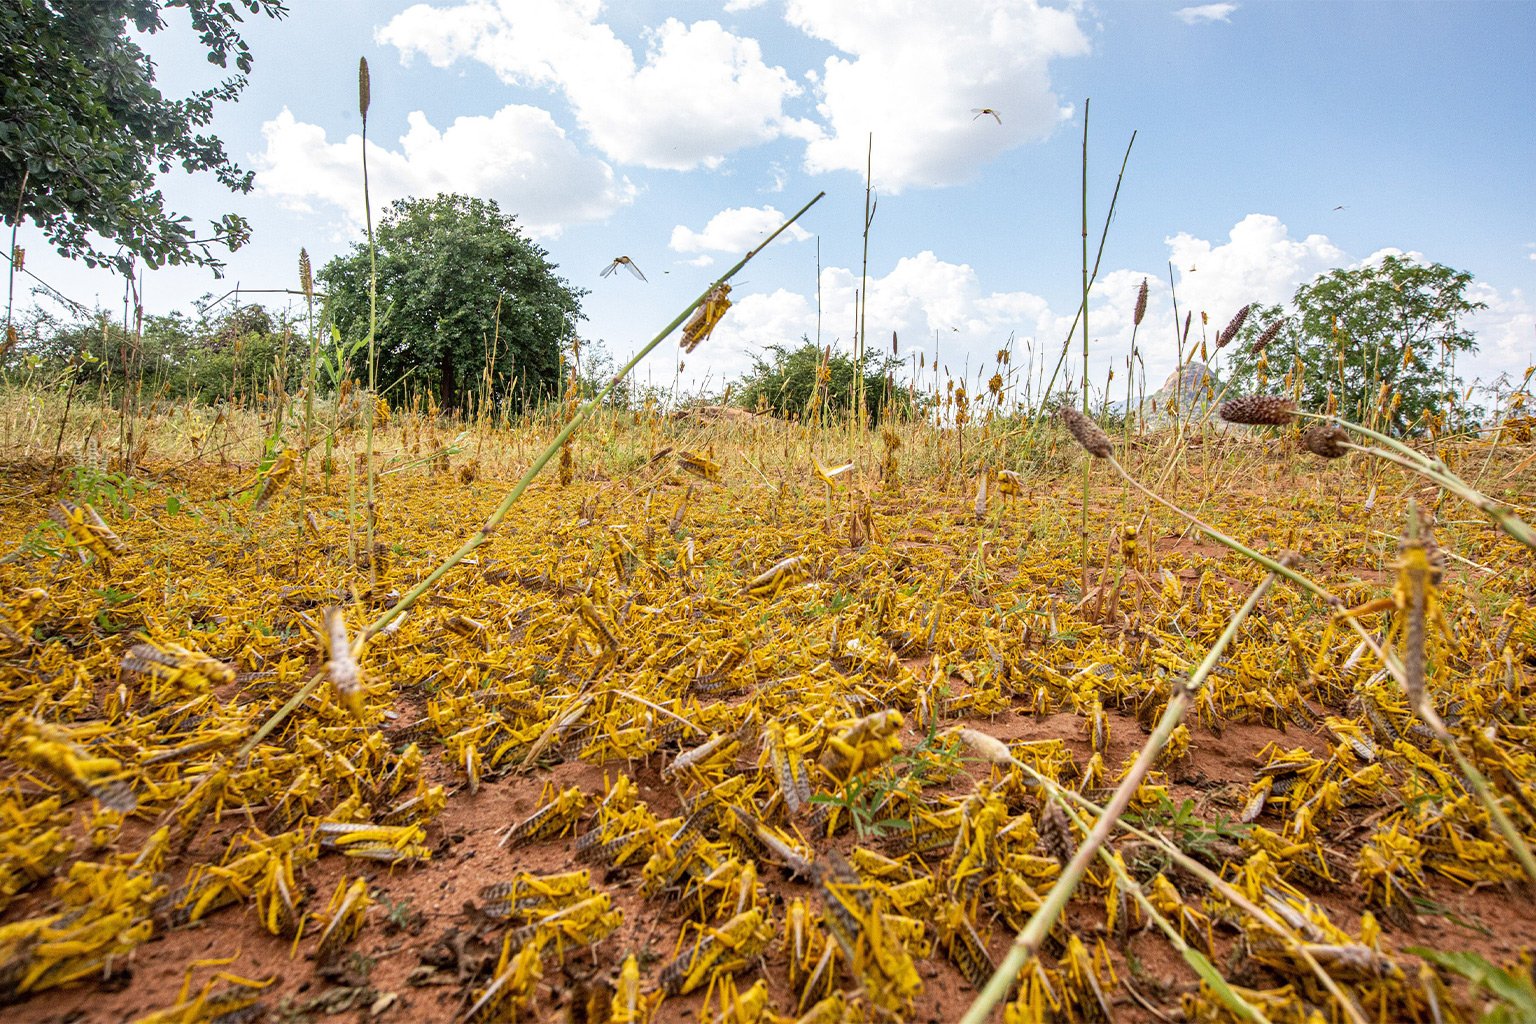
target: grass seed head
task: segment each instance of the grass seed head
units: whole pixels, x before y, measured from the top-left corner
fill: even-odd
[[[1216,348],[1219,349],[1230,343],[1234,339],[1249,315],[1252,304],[1243,306],[1230,322],[1218,335],[1216,341]]]
[[[1107,434],[1094,422],[1078,410],[1070,406],[1062,406],[1060,416],[1068,429],[1083,448],[1096,458],[1109,458],[1113,453],[1113,445]]]
[[[1133,315],[1133,326],[1139,326],[1145,315],[1148,301],[1149,287],[1147,279],[1143,278],[1138,293]]]
[[[365,123],[371,99],[370,76],[366,57],[360,58],[358,76],[359,104],[360,115]]]
[[[301,248],[299,259],[299,272],[301,288],[307,298],[313,298],[313,281],[310,257],[306,248]]]
[[[1262,331],[1252,344],[1252,352],[1255,356],[1260,355],[1277,336],[1284,325],[1284,320],[1277,320]]]
[[[1280,426],[1289,423],[1295,416],[1298,407],[1293,400],[1279,396],[1259,395],[1249,395],[1226,401],[1219,407],[1219,415],[1224,421],[1235,424]]]
[[[1343,428],[1335,424],[1318,423],[1307,430],[1302,434],[1302,445],[1308,451],[1323,458],[1334,459],[1344,456],[1348,450],[1345,444],[1349,437]]]

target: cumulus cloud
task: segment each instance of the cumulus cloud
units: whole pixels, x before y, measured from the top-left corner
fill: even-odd
[[[949,184],[971,179],[979,166],[1008,149],[1047,137],[1071,112],[1052,91],[1049,78],[1050,60],[1087,54],[1090,46],[1074,11],[1042,7],[1033,0],[956,0],[946,4],[916,5],[900,0],[868,0],[859,4],[789,0],[785,20],[808,35],[837,48],[814,81],[823,127],[807,139],[805,165],[808,171],[865,170],[868,139],[873,134],[875,178],[884,191]],[[1002,124],[990,118],[975,119],[974,108],[997,108]]]
[[[1288,227],[1270,214],[1248,214],[1232,228],[1225,243],[1216,244],[1182,232],[1165,240],[1178,277],[1178,291],[1181,307],[1209,313],[1212,320],[1229,316],[1249,302],[1287,303],[1298,285],[1346,261],[1346,255],[1324,235],[1314,233],[1299,240],[1290,238]]]
[[[771,205],[758,208],[740,207],[723,210],[712,217],[702,231],[695,231],[682,224],[673,228],[669,248],[681,253],[713,251],[724,252],[745,252],[761,242],[763,238],[783,223],[786,216]],[[780,239],[804,240],[812,236],[797,224],[786,230]]]
[[[1463,379],[1479,381],[1485,387],[1493,384],[1502,373],[1518,382],[1528,367],[1536,364],[1536,308],[1520,288],[1504,292],[1485,282],[1474,282],[1466,293],[1470,301],[1486,303],[1487,308],[1468,317],[1468,325],[1477,337],[1479,347],[1475,355],[1458,357],[1458,370]]]
[[[997,350],[1012,341],[1012,365],[1018,386],[1029,373],[1035,397],[1067,347],[1057,388],[1069,380],[1075,388],[1083,376],[1080,336],[1074,334],[1075,295],[1052,301],[1028,291],[990,288],[969,264],[950,262],[927,250],[901,258],[884,274],[869,279],[866,325],[872,346],[886,352],[892,331],[898,333],[903,358],[921,349],[931,372],[935,362],[957,380],[968,368],[970,382],[991,374]],[[1321,234],[1292,239],[1288,227],[1271,215],[1251,214],[1234,225],[1225,239],[1207,240],[1182,232],[1165,240],[1176,269],[1179,323],[1191,311],[1196,317],[1191,339],[1200,338],[1199,312],[1210,313],[1209,337],[1242,306],[1251,302],[1287,304],[1297,288],[1332,268],[1366,266],[1400,250],[1384,249],[1354,260]],[[1128,369],[1137,394],[1151,395],[1176,371],[1175,312],[1164,268],[1117,268],[1100,274],[1090,298],[1090,392],[1097,403],[1111,368],[1110,401],[1125,402]],[[705,376],[715,383],[739,376],[771,345],[796,346],[802,337],[816,339],[818,326],[816,295],[781,289],[768,292],[738,291],[736,303],[697,358],[688,360],[687,377],[696,384]],[[1468,297],[1489,307],[1468,320],[1479,339],[1480,352],[1459,359],[1458,373],[1487,387],[1503,372],[1517,379],[1536,356],[1536,308],[1522,292],[1475,282]],[[857,268],[825,267],[821,276],[821,341],[850,351],[859,278]],[[1130,366],[1136,298],[1144,278],[1150,287],[1146,318],[1134,329],[1136,357]]]
[[[604,162],[581,154],[545,110],[514,104],[489,117],[461,117],[440,131],[418,110],[407,117],[408,128],[396,151],[369,141],[370,188],[376,209],[397,198],[455,191],[496,200],[536,237],[555,238],[566,224],[599,220],[632,201],[637,190]],[[339,208],[354,227],[363,224],[360,144],[357,134],[332,143],[321,126],[299,122],[287,108],[262,126],[265,148],[256,161],[258,190],[298,209],[312,209],[316,203]]]
[[[1182,8],[1174,12],[1175,16],[1190,25],[1205,22],[1229,22],[1231,14],[1239,8],[1236,3],[1221,2]]]
[[[887,274],[869,278],[866,324],[872,346],[887,351],[892,331],[898,335],[903,357],[921,348],[930,363],[936,359],[958,379],[968,363],[973,374],[1014,336],[1017,353],[1048,338],[1051,351],[1056,351],[1066,326],[1041,297],[1025,292],[986,292],[972,266],[948,262],[927,250],[899,259]],[[710,338],[708,352],[709,368],[717,379],[728,379],[749,369],[754,358],[773,345],[796,346],[803,337],[815,340],[818,334],[816,296],[780,289],[767,293],[744,293]],[[850,351],[860,276],[855,268],[824,267],[821,277],[821,342]]]
[[[794,127],[783,111],[784,101],[801,91],[782,68],[765,64],[758,41],[735,35],[711,19],[686,24],[672,17],[646,33],[646,51],[640,58],[599,19],[601,0],[471,0],[437,6],[423,3],[407,8],[375,33],[378,43],[396,46],[405,62],[419,55],[440,68],[464,59],[482,63],[508,84],[548,88],[564,96],[589,140],[611,160],[658,169],[684,170],[717,166],[729,152],[767,141]]]
[[[1056,303],[1030,291],[990,289],[971,266],[944,260],[929,250],[900,258],[886,275],[870,278],[866,324],[870,336],[886,344],[891,331],[899,332],[903,353],[918,348],[950,370],[958,378],[968,361],[972,373],[992,365],[996,351],[1012,338],[1016,372],[1032,360],[1036,373],[1049,377],[1072,330],[1077,308],[1074,296]],[[1225,240],[1210,241],[1182,232],[1165,240],[1175,266],[1180,313],[1208,311],[1216,330],[1247,302],[1286,303],[1300,284],[1331,268],[1348,263],[1347,255],[1322,234],[1293,239],[1287,227],[1272,215],[1252,214],[1235,224]],[[1115,372],[1110,398],[1123,401],[1137,295],[1143,278],[1149,282],[1149,305],[1136,337],[1138,389],[1144,372],[1148,395],[1175,369],[1174,311],[1164,269],[1119,268],[1100,273],[1088,306],[1091,335],[1089,375],[1094,396],[1102,392],[1109,369]],[[795,344],[802,335],[816,337],[815,298],[781,291],[768,295],[744,296],[717,330],[709,359],[724,361],[715,371],[729,376],[749,368],[752,354],[769,344]],[[849,346],[859,279],[856,269],[827,267],[821,277],[823,339]],[[1082,373],[1079,339],[1068,344],[1061,380],[1080,381]]]

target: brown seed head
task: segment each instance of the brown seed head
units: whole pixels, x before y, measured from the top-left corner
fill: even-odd
[[[1252,353],[1256,356],[1262,353],[1278,334],[1284,324],[1284,320],[1277,320],[1266,328],[1254,341],[1252,347]]]
[[[1060,416],[1067,428],[1082,447],[1096,458],[1107,458],[1113,455],[1113,445],[1107,434],[1094,422],[1078,410],[1070,406],[1062,406]]]
[[[1143,277],[1138,293],[1133,316],[1133,326],[1139,326],[1145,315],[1148,301],[1149,287],[1147,279]]]
[[[1305,450],[1323,458],[1334,459],[1344,456],[1348,450],[1343,443],[1348,441],[1348,435],[1343,428],[1335,424],[1318,423],[1306,430],[1302,436],[1302,444]]]
[[[305,248],[301,248],[299,260],[299,272],[301,288],[307,298],[313,298],[313,282],[310,258]]]
[[[1293,419],[1297,410],[1294,400],[1278,396],[1254,395],[1233,399],[1223,403],[1219,409],[1219,415],[1225,421],[1230,423],[1256,425],[1285,425]]]
[[[366,57],[361,57],[359,64],[358,81],[360,114],[365,124],[371,98],[369,69]]]
[[[1219,349],[1230,343],[1234,339],[1246,320],[1253,304],[1243,306],[1230,322],[1219,334],[1216,341],[1216,348]]]

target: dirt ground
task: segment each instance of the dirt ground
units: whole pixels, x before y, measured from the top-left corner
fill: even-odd
[[[829,516],[820,491],[708,486],[678,473],[535,488],[490,542],[366,650],[363,721],[326,682],[242,761],[235,749],[325,665],[322,608],[341,605],[352,634],[415,584],[486,517],[503,484],[400,476],[384,488],[374,568],[349,562],[344,495],[309,495],[309,529],[289,492],[261,511],[224,496],[241,475],[215,470],[160,478],[161,491],[102,513],[126,549],[108,562],[36,554],[0,563],[0,598],[20,639],[0,651],[6,813],[13,819],[57,794],[62,858],[29,875],[18,843],[41,826],[7,834],[0,939],[0,1019],[34,1022],[460,1020],[493,981],[512,924],[487,912],[487,886],[581,870],[618,919],[591,943],[543,925],[538,979],[520,1006],[507,998],[476,1019],[613,1021],[625,958],[639,966],[642,1015],[656,1021],[800,1019],[814,1001],[796,989],[789,918],[796,900],[809,910],[843,1006],[818,1018],[953,1022],[972,1004],[977,988],[947,952],[957,907],[996,965],[1031,908],[1016,881],[1043,895],[1057,870],[1039,793],[953,740],[957,727],[984,732],[1064,786],[1102,804],[1145,742],[1173,684],[1195,666],[1259,577],[1252,565],[1163,523],[1142,548],[1098,537],[1086,594],[1072,509],[1051,493],[1012,501],[979,525],[956,488],[842,498]],[[1444,754],[1415,734],[1350,635],[1295,593],[1275,588],[1214,673],[1182,740],[1133,804],[1131,818],[1241,887],[1268,861],[1277,899],[1315,923],[1292,926],[1311,946],[1371,951],[1370,972],[1331,971],[1370,1020],[1474,1020],[1485,995],[1408,950],[1459,951],[1529,972],[1536,936],[1529,889]],[[1458,553],[1499,573],[1455,567],[1442,586],[1453,626],[1433,651],[1438,698],[1499,788],[1516,827],[1532,835],[1529,731],[1536,639],[1526,607],[1536,575],[1498,536],[1463,527]],[[1112,874],[1096,863],[1041,951],[1043,1019],[1139,1022],[1234,1019],[1134,902],[1111,923]],[[1117,832],[1108,846],[1149,893],[1159,875],[1183,901],[1170,912],[1187,939],[1276,1022],[1344,1019],[1299,960],[1255,954],[1255,924],[1151,844]],[[39,939],[30,924],[75,906],[59,884],[80,864],[157,886],[127,917],[149,934],[71,948],[68,914]],[[303,932],[263,925],[263,878],[241,876],[203,913],[188,909],[259,842],[291,831]],[[379,824],[392,802],[440,787],[441,808],[419,816],[424,852],[395,865],[319,843],[320,823]],[[1312,528],[1305,558],[1351,603],[1388,594],[1397,575],[1378,542]],[[663,995],[669,966],[745,907],[760,909],[766,931],[713,985]],[[931,894],[902,912],[923,926],[905,939],[860,918],[853,959],[838,944],[828,878],[839,858],[859,865],[854,915],[897,912],[892,885],[929,878]],[[61,737],[78,752],[116,761],[137,805],[120,819],[99,814],[106,775],[71,780],[15,753],[21,735]],[[123,658],[138,644],[180,644],[228,663],[239,676],[205,690],[123,669]],[[57,498],[37,465],[5,466],[4,550],[22,550]],[[659,823],[635,856],[610,864],[579,839],[621,819],[600,805],[623,777],[631,821]],[[1230,511],[1230,521],[1284,539],[1336,503],[1323,491]],[[357,937],[320,956],[331,894],[361,878],[369,900]],[[523,841],[519,825],[573,787],[582,802],[556,834]],[[678,892],[751,863],[749,882],[702,908]],[[815,866],[799,872],[734,824],[748,819],[789,842]],[[676,853],[685,863],[674,884],[648,888],[645,864]],[[721,979],[740,993],[765,980],[766,1009],[722,1004]],[[259,998],[201,1005],[179,993],[257,991],[224,976],[260,983]],[[777,767],[797,741],[811,805]],[[1399,866],[1371,873],[1397,834],[1420,844]],[[415,743],[419,759],[389,801],[379,787]],[[193,808],[198,784],[222,770],[229,778],[216,805]],[[949,814],[956,823],[940,844],[916,850],[918,832]],[[910,963],[918,982],[904,998],[884,991],[902,971],[879,960]],[[50,963],[79,969],[66,985],[29,987]],[[894,710],[894,746],[856,731]],[[1111,539],[1124,524],[1117,497],[1094,515]],[[694,853],[659,835],[696,822]],[[169,515],[162,494],[173,488],[197,514]],[[701,799],[736,779],[742,787],[712,811]],[[171,838],[152,869],[142,864],[163,825]],[[231,737],[182,756],[175,749],[222,730]],[[784,558],[802,559],[770,585],[755,582]],[[1276,780],[1265,807],[1252,814],[1264,778]],[[690,762],[715,737],[727,752]],[[1366,620],[1384,637],[1390,616]]]

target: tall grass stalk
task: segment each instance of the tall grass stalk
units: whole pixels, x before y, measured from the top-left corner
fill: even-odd
[[[1126,404],[1122,412],[1124,441],[1122,450],[1129,453],[1131,442],[1131,413],[1135,372],[1135,362],[1137,358],[1136,342],[1140,324],[1145,316],[1149,294],[1149,285],[1147,279],[1143,278],[1133,311],[1133,331],[1130,343],[1130,353],[1127,358]],[[1122,514],[1128,513],[1130,492],[1128,488],[1123,493]]]
[[[1082,336],[1081,410],[1085,418],[1089,413],[1089,356],[1090,346],[1088,302],[1090,286],[1088,260],[1088,150],[1090,98],[1085,98],[1082,149],[1080,202],[1081,206],[1081,258],[1082,289],[1080,313]],[[1089,588],[1088,581],[1089,563],[1088,512],[1092,483],[1092,463],[1085,460],[1083,468],[1083,481],[1080,534],[1082,570],[1082,594],[1086,596]]]
[[[304,416],[303,439],[300,449],[301,464],[298,509],[298,531],[301,535],[304,530],[310,450],[313,444],[314,396],[318,372],[319,342],[314,326],[313,293],[313,278],[311,262],[306,248],[301,248],[299,263],[300,284],[306,300],[308,337],[310,354],[304,385]]]
[[[1042,384],[1038,398],[1033,404],[1031,440],[1035,437],[1047,410],[1047,401],[1061,372],[1082,311],[1081,306],[1074,314],[1074,319],[1063,342],[1059,356],[1048,382]],[[1116,184],[1104,222],[1092,271],[1089,277],[1090,288],[1096,278],[1106,243],[1108,230],[1113,220],[1126,167],[1137,133],[1133,131],[1123,158]],[[1042,357],[1040,377],[1044,379],[1044,361]]]
[[[374,429],[378,398],[376,378],[377,279],[376,250],[372,221],[366,143],[367,115],[371,97],[371,86],[368,64],[364,56],[359,63],[359,106],[362,123],[361,141],[364,202],[370,262],[368,354],[369,386],[365,406],[366,510],[365,532],[369,567],[369,594],[377,590],[377,553],[375,549],[376,493],[376,478],[374,460]]]
[[[872,132],[868,137],[866,165],[866,183],[862,238],[862,260],[859,314],[855,343],[854,364],[855,368],[854,397],[856,411],[850,422],[857,428],[856,434],[861,434],[866,426],[866,416],[864,402],[863,354],[866,347],[865,327],[868,290],[867,278],[870,229],[878,202],[872,191]]]
[[[1047,896],[1018,934],[1001,964],[961,1020],[961,1024],[981,1024],[1004,997],[1018,974],[1037,955],[1045,939],[1058,920],[1093,859],[1110,834],[1200,690],[1244,622],[1277,578],[1273,573],[1262,580],[1230,620],[1225,630],[1186,682],[1174,692],[1157,725],[1091,831],[1061,873]]]

